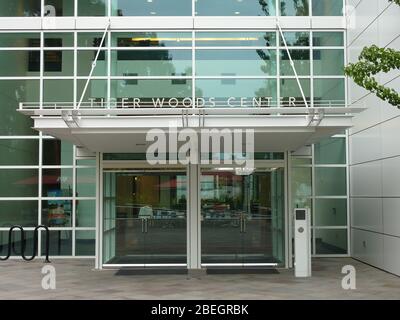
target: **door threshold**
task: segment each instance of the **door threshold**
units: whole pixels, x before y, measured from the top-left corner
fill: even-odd
[[[244,267],[220,267],[214,266],[216,267],[209,266],[207,269],[207,274],[211,275],[222,274],[277,274],[281,273],[275,268],[269,267]]]
[[[122,267],[114,274],[117,276],[130,276],[153,275],[186,275],[188,274],[188,270],[185,266],[185,268],[181,267],[145,267],[147,268],[139,267]]]

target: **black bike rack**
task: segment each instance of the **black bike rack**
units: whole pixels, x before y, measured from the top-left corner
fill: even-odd
[[[30,257],[26,257],[25,254],[26,246],[25,231],[23,227],[19,225],[14,225],[9,229],[8,238],[8,249],[7,256],[3,257],[0,257],[0,261],[5,261],[9,259],[13,250],[16,254],[15,245],[12,239],[13,229],[19,229],[21,232],[21,257],[26,261],[31,261],[37,256],[38,246],[38,233],[41,228],[46,231],[46,248],[45,263],[50,263],[49,256],[50,238],[50,233],[48,227],[44,225],[40,225],[34,228],[34,240],[33,255]]]

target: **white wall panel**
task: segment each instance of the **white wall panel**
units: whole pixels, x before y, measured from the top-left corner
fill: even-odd
[[[381,147],[381,127],[378,125],[356,133],[356,134],[350,136],[350,165],[374,160],[381,158],[382,154]]]
[[[400,157],[393,158],[385,159],[382,161],[382,191],[384,196],[389,197],[400,197]]]
[[[383,232],[386,234],[400,237],[400,198],[383,198]]]
[[[351,225],[354,227],[367,230],[378,232],[383,232],[382,202],[382,198],[351,198],[350,202],[351,208]]]
[[[385,235],[384,238],[384,269],[388,271],[397,275],[400,275],[400,256],[399,252],[400,244],[400,238]]]
[[[399,139],[400,119],[400,112],[396,107],[391,106],[392,109],[395,109],[399,116],[395,118],[384,122],[378,127],[382,127],[380,131],[382,136],[382,157],[391,157],[400,155],[400,143]],[[400,170],[400,168],[397,169]]]
[[[379,233],[370,232],[357,229],[352,229],[352,254],[354,257],[382,269],[384,265],[383,260],[383,235]]]
[[[355,197],[359,196],[382,197],[381,174],[381,161],[376,161],[355,165],[350,167],[350,176],[351,196]]]

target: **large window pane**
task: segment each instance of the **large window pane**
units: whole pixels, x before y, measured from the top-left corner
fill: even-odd
[[[77,41],[78,47],[93,47],[97,48],[100,46],[103,35],[103,33],[101,32],[79,32],[77,36]],[[107,38],[106,36],[103,46],[107,43]]]
[[[112,15],[115,16],[186,16],[191,16],[192,12],[192,1],[182,0],[168,0],[170,1],[156,0],[151,1],[145,0],[112,0]]]
[[[346,138],[326,138],[315,144],[314,148],[315,162],[317,164],[346,164]]]
[[[74,14],[74,0],[45,0],[45,6],[44,15],[47,16],[73,16]]]
[[[281,84],[280,88],[281,92],[281,100],[282,98],[281,104],[284,106],[304,106],[304,101],[302,97],[301,91],[296,79],[281,79]],[[300,79],[300,84],[304,93],[306,100],[310,102],[310,79]]]
[[[44,50],[44,76],[73,76],[74,70],[74,53],[72,50],[68,51],[64,50],[65,51],[57,50]]]
[[[27,201],[23,200],[10,201],[10,200],[5,201],[1,200],[0,203],[0,227],[9,227],[13,225],[20,225],[26,227],[32,227],[38,225],[38,201],[32,200]]]
[[[139,50],[137,51],[127,50],[112,51],[112,64],[111,62],[112,75],[117,76],[190,76],[192,73],[192,54],[191,50]]]
[[[308,16],[309,14],[309,1],[307,0],[280,0],[280,15],[285,16]]]
[[[345,79],[314,79],[314,106],[344,106],[345,102]]]
[[[347,254],[347,229],[316,229],[314,231],[316,250],[316,254]]]
[[[17,256],[21,257],[21,250],[22,246],[21,237],[21,230],[15,229],[12,234],[11,243],[10,245],[8,241],[9,233],[8,231],[0,231],[0,255],[3,257],[8,254],[9,247],[11,244],[11,256]],[[34,231],[25,231],[24,238],[25,236],[25,256],[30,257],[33,255],[34,241]]]
[[[0,33],[0,47],[40,47],[40,35],[37,33]]]
[[[196,74],[202,76],[258,76],[267,75],[269,76],[276,75],[276,53],[272,50],[228,50],[196,50]]]
[[[196,81],[196,97],[205,99],[205,107],[226,107],[231,106],[256,107],[259,102],[264,106],[271,105],[276,102],[276,88],[277,84],[275,79],[232,79],[200,80],[200,79]]]
[[[35,16],[40,17],[41,13],[41,0],[33,0],[29,1],[23,0],[11,0],[13,1],[6,0],[2,0],[0,3],[0,16],[7,17],[14,17],[19,16],[23,17],[28,16]]]
[[[313,0],[312,3],[312,15],[315,16],[342,16],[343,14],[343,5],[344,1],[342,0]]]
[[[94,256],[95,254],[95,231],[76,231],[75,234],[75,254],[78,256]]]
[[[235,32],[196,32],[196,46],[208,46],[206,47],[215,46],[255,46],[260,47],[267,46],[267,47],[276,45],[276,33],[272,32],[248,32],[239,31]]]
[[[185,46],[190,47],[192,46],[192,33],[184,32],[125,32],[121,33],[112,33],[112,46],[115,47],[181,47]]]
[[[18,77],[27,76],[25,77],[39,76],[40,66],[40,51],[0,51],[0,77]]]
[[[314,75],[344,75],[344,49],[327,49],[323,50],[313,50],[313,57]]]
[[[59,103],[66,103],[73,104],[73,80],[55,80],[43,80],[44,86],[43,90],[44,94],[43,99],[45,103],[49,103],[54,104]]]
[[[47,32],[49,33],[44,33],[44,46],[47,47],[73,47],[74,45],[74,33],[70,32],[69,33],[59,32]]]
[[[72,200],[63,200],[55,199],[53,200],[46,200],[42,201],[42,224],[46,225],[49,227],[72,227]]]
[[[37,131],[32,130],[33,122],[29,117],[17,112],[18,105],[22,102],[26,102],[39,103],[40,86],[40,81],[36,80],[0,80],[0,102],[1,100],[0,108],[1,112],[0,123],[0,135],[37,135]],[[2,64],[1,60],[0,64]]]
[[[78,0],[78,16],[103,16],[107,15],[108,0]]]
[[[38,169],[0,169],[0,197],[38,197]]]
[[[311,197],[312,193],[312,180],[311,178],[312,172],[311,168],[303,167],[293,167],[291,170],[292,177],[291,180],[291,187],[292,199],[293,197],[292,203],[293,207],[310,207],[310,202],[309,198]]]
[[[76,227],[95,227],[96,208],[96,204],[95,200],[76,200]]]
[[[83,50],[77,51],[77,76],[84,76],[88,77],[91,71],[93,63],[97,55],[97,51]],[[100,51],[97,61],[96,60],[96,65],[93,71],[92,76],[107,76],[107,65],[108,67],[107,51]]]
[[[43,150],[42,157],[43,165],[73,165],[73,146],[71,143],[54,139],[44,139],[43,142]]]
[[[38,158],[39,150],[39,140],[35,139],[0,139],[0,165],[39,165],[39,156]]]
[[[61,168],[57,169],[42,169],[42,193],[43,197],[73,197],[72,189],[73,191],[72,178],[72,168]]]
[[[316,199],[315,202],[315,215],[314,213],[315,221],[315,226],[347,226],[347,199]]]
[[[290,46],[309,46],[310,44],[310,36],[309,32],[284,32],[283,34],[287,45]],[[280,45],[284,47],[284,42],[281,36],[280,38]]]
[[[313,32],[313,46],[323,47],[324,46],[343,46],[344,44],[343,36],[343,32]]]
[[[294,66],[298,75],[310,75],[310,50],[289,50],[291,58],[294,63]],[[287,76],[293,76],[295,75],[290,61],[289,56],[286,50],[281,50],[280,55],[280,74]]]
[[[174,79],[170,80],[111,80],[111,96],[113,100],[113,103],[120,105],[124,104],[126,106],[134,104],[134,98],[140,99],[140,105],[143,106],[149,105],[153,107],[159,97],[160,104],[157,106],[169,106],[169,102],[173,106],[181,105],[184,98],[192,96],[192,84],[191,80],[181,79]]]
[[[195,3],[195,14],[202,16],[270,16],[276,14],[275,5],[275,0],[262,0],[264,1],[244,0],[240,1],[234,0],[197,0]]]
[[[49,256],[72,256],[72,231],[64,230],[59,230],[57,231],[50,231],[50,235]],[[41,230],[41,235],[42,239],[41,244],[42,255],[44,255],[46,246],[45,236],[45,232]]]
[[[347,190],[346,183],[346,167],[316,167],[315,170],[315,191],[317,196],[342,196],[346,195]]]
[[[76,188],[77,192],[76,196],[81,197],[95,197],[96,195],[96,168],[79,168],[77,169],[76,170],[76,175],[77,183]]]
[[[107,80],[90,80],[84,96],[83,98],[81,107],[105,107],[107,103],[105,103],[107,95]],[[82,79],[77,81],[77,100],[79,101],[83,92],[85,86],[87,81],[86,79]]]

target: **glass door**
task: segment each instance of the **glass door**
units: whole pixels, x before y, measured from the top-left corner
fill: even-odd
[[[221,264],[244,265],[249,264],[284,265],[284,168],[276,168],[259,169],[248,175],[238,174],[234,168],[219,168],[202,170],[201,183],[201,199],[202,263],[207,265],[212,264]]]
[[[105,264],[122,265],[148,265],[171,264],[186,264],[186,185],[186,173],[182,171],[130,171],[105,171],[103,178],[103,207],[104,224],[103,243],[103,259]]]

